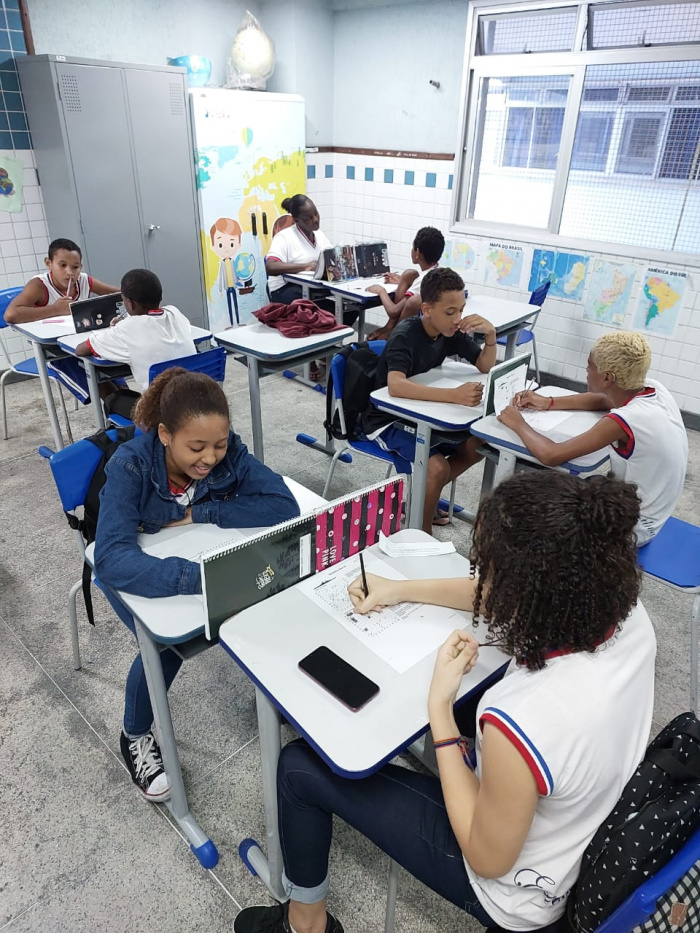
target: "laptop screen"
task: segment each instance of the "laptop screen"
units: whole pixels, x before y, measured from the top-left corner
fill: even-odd
[[[87,299],[71,303],[70,308],[76,332],[80,333],[109,327],[114,319],[124,316],[125,312],[120,291],[111,294]]]

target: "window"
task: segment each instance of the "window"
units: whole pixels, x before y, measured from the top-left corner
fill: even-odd
[[[477,54],[494,55],[498,54],[558,51],[571,49],[575,31],[577,14],[575,8],[569,7],[563,9],[539,10],[522,13],[517,12],[498,15],[480,17],[480,30]]]
[[[622,173],[653,175],[658,149],[661,130],[664,118],[664,114],[642,113],[626,114],[622,132],[622,140],[618,151],[616,171]]]
[[[464,155],[460,165],[455,208],[457,230],[555,245],[613,244],[619,253],[660,260],[659,250],[686,254],[688,263],[700,263],[700,44],[686,46],[687,35],[697,26],[700,40],[700,3],[649,2],[590,4],[585,0],[570,0],[566,16],[561,1],[538,0],[543,10],[492,13],[475,0],[470,11],[473,44],[469,67]],[[555,17],[558,38],[542,51],[520,51],[515,37],[537,26],[539,14]],[[629,40],[631,33],[647,36],[644,45]]]

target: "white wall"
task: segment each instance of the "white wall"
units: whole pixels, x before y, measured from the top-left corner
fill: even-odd
[[[432,2],[335,12],[334,145],[341,146],[454,153],[456,142],[468,0],[439,0]],[[430,78],[441,83],[438,90],[429,84]]]
[[[259,12],[257,0],[117,0],[74,0],[67,6],[58,5],[56,0],[28,0],[28,8],[36,52],[97,59],[165,65],[167,58],[187,54],[202,54],[213,62],[212,84],[221,85],[225,82],[226,61],[233,37],[247,8],[256,16]]]

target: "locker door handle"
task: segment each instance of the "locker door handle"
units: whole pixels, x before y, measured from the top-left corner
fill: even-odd
[[[161,225],[159,225],[149,224],[147,229],[149,233],[151,233],[157,230],[161,230]]]
[[[257,219],[255,214],[251,212],[251,227],[253,236],[257,237]]]
[[[263,235],[267,235],[268,231],[267,216],[265,212],[264,211],[262,215],[263,229]]]

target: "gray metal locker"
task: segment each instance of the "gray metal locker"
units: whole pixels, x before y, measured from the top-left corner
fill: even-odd
[[[101,280],[118,286],[122,273],[137,266],[152,269],[163,282],[164,302],[177,305],[194,324],[206,325],[202,262],[198,228],[192,139],[188,115],[185,76],[183,69],[64,58],[56,55],[24,56],[18,66],[51,238],[66,236],[82,245],[85,268]]]

